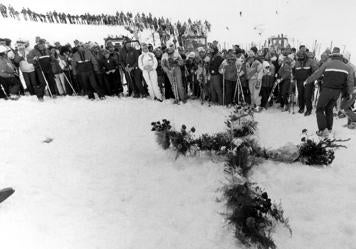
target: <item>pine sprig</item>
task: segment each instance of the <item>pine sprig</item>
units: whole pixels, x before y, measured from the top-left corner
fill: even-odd
[[[235,228],[235,236],[240,242],[249,247],[255,245],[259,248],[264,249],[277,248],[271,236],[276,224],[279,223],[283,224],[291,233],[291,229],[289,225],[288,220],[284,215],[281,205],[273,204],[267,193],[253,183],[246,182],[244,183],[231,183],[225,187],[224,195],[228,212],[226,214],[227,221]]]

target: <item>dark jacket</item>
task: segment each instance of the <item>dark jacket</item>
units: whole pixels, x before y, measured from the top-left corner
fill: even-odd
[[[209,66],[209,73],[212,75],[219,75],[219,68],[224,59],[219,55],[217,54],[213,56],[210,61]]]
[[[41,68],[44,72],[51,72],[52,74],[52,62],[54,59],[54,58],[50,56],[49,52],[47,49],[43,50],[39,50],[37,46],[38,45],[36,45],[33,50],[31,50],[27,56],[27,61],[35,66],[36,70],[37,69]],[[35,57],[38,57],[38,60],[34,60]]]
[[[294,79],[298,81],[304,81],[317,69],[317,65],[315,64],[313,60],[309,59],[305,60],[307,61],[301,61],[297,60],[293,69],[293,71]]]
[[[138,57],[140,56],[141,52],[131,47],[127,49],[125,47],[121,49],[119,58],[120,64],[124,67],[128,66],[130,67],[134,67],[134,68],[138,67]]]
[[[78,51],[75,53],[74,54],[72,58],[72,63],[73,75],[77,75],[78,73],[85,72],[89,72],[94,70],[95,72],[99,72],[99,69],[97,61],[93,55],[89,50],[85,49],[82,53]]]
[[[344,90],[344,92],[348,94],[352,94],[354,85],[354,76],[351,67],[350,67],[344,63],[341,56],[334,56],[330,58],[332,59],[326,62],[306,80],[308,84],[311,83],[318,79],[324,74],[323,81],[323,87],[327,88]]]

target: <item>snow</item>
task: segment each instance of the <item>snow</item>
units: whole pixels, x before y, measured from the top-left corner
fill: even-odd
[[[176,161],[174,152],[161,150],[156,143],[149,123],[166,118],[177,128],[182,124],[196,127],[198,135],[204,132],[212,133],[223,130],[225,120],[230,110],[217,106],[209,107],[193,101],[177,106],[168,101],[161,103],[147,99],[109,98],[104,101],[90,101],[83,97],[65,97],[38,102],[35,97],[22,97],[18,102],[0,101],[0,111],[2,118],[0,125],[0,136],[1,140],[0,187],[12,187],[17,191],[9,199],[0,204],[0,221],[1,247],[8,249],[73,249],[122,249],[163,249],[170,248],[185,249],[244,248],[234,239],[233,232],[226,223],[222,214],[225,210],[224,203],[216,201],[222,196],[221,188],[226,176],[223,171],[223,162],[211,160],[207,156],[193,157],[179,157]],[[354,249],[356,244],[356,205],[354,194],[356,188],[354,167],[356,160],[354,156],[356,134],[342,127],[345,120],[335,120],[336,135],[342,138],[351,137],[348,148],[336,150],[336,158],[331,167],[318,169],[296,163],[291,165],[267,161],[253,170],[252,179],[267,190],[272,199],[282,204],[293,230],[293,237],[289,236],[286,230],[279,228],[274,236],[279,248]],[[259,123],[258,138],[261,144],[273,148],[283,145],[289,141],[297,144],[302,127],[315,131],[315,116],[305,118],[299,114],[292,115],[272,109],[255,116]],[[42,142],[48,138],[54,139],[49,143]]]

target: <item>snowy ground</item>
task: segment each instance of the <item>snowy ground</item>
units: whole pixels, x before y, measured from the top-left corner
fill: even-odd
[[[227,227],[221,214],[224,210],[223,203],[215,202],[222,194],[218,191],[224,180],[223,163],[210,161],[207,157],[173,159],[175,154],[159,149],[150,130],[150,122],[166,118],[178,126],[183,123],[196,127],[199,133],[220,131],[224,129],[224,121],[230,110],[219,107],[201,106],[197,101],[178,106],[167,103],[153,102],[147,99],[108,99],[104,101],[91,101],[81,97],[65,97],[39,103],[36,98],[24,97],[16,102],[0,101],[0,112],[2,116],[0,124],[1,153],[0,172],[0,187],[13,187],[17,192],[0,205],[0,222],[1,248],[12,249],[166,249],[222,249],[243,248],[234,240],[232,231]],[[255,169],[252,178],[267,190],[275,201],[281,201],[294,233],[291,239],[283,228],[277,231],[275,239],[280,249],[333,249],[337,248],[356,249],[356,202],[354,193],[356,189],[356,160],[354,156],[356,136],[354,132],[341,127],[345,120],[336,120],[335,125],[337,137],[352,137],[348,150],[338,150],[332,167],[321,169],[312,168],[298,164],[290,165],[267,162]],[[315,116],[305,118],[297,114],[293,116],[274,109],[256,116],[259,123],[258,137],[261,143],[268,147],[278,147],[289,141],[297,143],[302,128],[315,129]],[[42,143],[47,138],[53,138],[52,143]]]

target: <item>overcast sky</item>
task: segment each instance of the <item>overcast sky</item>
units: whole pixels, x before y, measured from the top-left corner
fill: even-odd
[[[193,19],[207,19],[214,25],[209,40],[215,39],[229,43],[243,43],[253,41],[258,42],[273,34],[284,33],[291,37],[295,38],[295,43],[299,40],[311,45],[314,40],[322,41],[325,46],[331,42],[339,46],[347,45],[350,50],[356,43],[356,37],[353,32],[356,21],[356,5],[353,0],[236,0],[177,0],[173,1],[163,0],[97,0],[93,1],[81,0],[60,0],[56,1],[32,0],[2,0],[3,4],[11,2],[14,7],[19,8],[23,6],[30,7],[36,11],[46,11],[55,9],[75,13],[89,12],[94,13],[114,13],[118,10],[137,12],[151,13],[156,16],[164,16],[174,20],[185,20],[189,17]],[[242,17],[238,14],[242,11]]]

